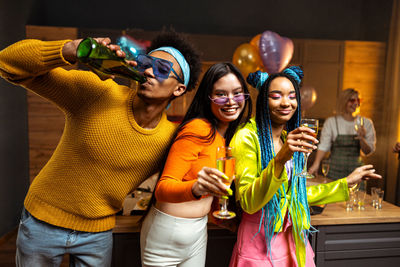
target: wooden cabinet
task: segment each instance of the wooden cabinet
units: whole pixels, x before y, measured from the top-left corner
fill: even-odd
[[[232,254],[233,248],[236,241],[236,234],[224,229],[212,229],[208,229],[208,241],[207,246],[206,267],[214,267],[229,266],[230,259]],[[140,232],[134,232],[132,233],[114,233],[113,235],[114,239],[112,265],[114,267],[122,267],[141,266],[140,249]]]
[[[340,266],[363,267],[373,267],[377,266],[394,267],[399,266],[400,260],[400,223],[388,223],[384,224],[367,224],[339,225],[321,226],[317,227],[318,231],[316,235],[315,246],[314,248],[316,265],[319,267],[333,267]]]
[[[372,267],[379,266],[392,267],[399,266],[400,258],[400,208],[384,201],[382,210],[377,210],[370,205],[372,199],[368,194],[365,201],[366,205],[364,211],[354,210],[351,213],[346,211],[344,202],[338,203],[328,204],[322,214],[311,216],[311,224],[317,228],[318,232],[312,236],[312,244],[315,255],[315,260],[318,267],[350,266],[353,267]]]

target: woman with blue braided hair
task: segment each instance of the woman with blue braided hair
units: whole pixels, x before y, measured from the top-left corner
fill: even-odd
[[[249,267],[256,266],[315,266],[313,259],[314,254],[307,238],[312,229],[310,222],[309,203],[313,205],[344,201],[348,198],[348,188],[358,183],[361,179],[380,178],[369,165],[357,168],[347,177],[328,184],[322,184],[306,188],[306,179],[296,174],[300,173],[303,168],[304,160],[303,152],[308,152],[316,147],[318,140],[314,138],[312,130],[306,127],[299,127],[300,117],[301,112],[299,86],[303,77],[303,71],[298,67],[290,67],[281,72],[270,75],[262,72],[251,73],[247,79],[248,83],[259,89],[259,94],[257,99],[256,116],[236,132],[230,143],[235,148],[236,166],[236,198],[244,211],[238,233],[238,237],[229,266]]]

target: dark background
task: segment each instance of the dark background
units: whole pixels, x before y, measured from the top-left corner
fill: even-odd
[[[76,0],[68,1],[46,0],[0,0],[0,50],[25,37],[25,25],[72,27],[92,29],[139,29],[151,31],[161,30],[163,26],[173,26],[177,31],[196,34],[226,35],[233,36],[254,36],[266,30],[273,31],[290,38],[376,41],[387,42],[391,14],[392,0],[338,0],[334,1],[324,0],[248,0],[226,1],[210,0],[194,1],[174,0],[165,1],[158,0],[134,1]],[[0,237],[14,228],[18,223],[24,197],[29,185],[29,164],[26,96],[25,90],[10,84],[0,78]]]

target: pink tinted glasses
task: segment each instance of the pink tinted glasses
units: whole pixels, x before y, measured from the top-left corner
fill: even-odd
[[[212,98],[209,95],[210,100],[214,102],[215,104],[220,105],[224,105],[228,103],[230,99],[232,99],[236,102],[239,103],[244,101],[248,99],[249,98],[249,94],[239,94],[232,97],[225,97],[227,96]]]

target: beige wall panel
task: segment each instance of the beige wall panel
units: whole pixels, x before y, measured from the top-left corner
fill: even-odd
[[[322,118],[326,118],[333,115],[333,111],[335,110],[337,93],[338,92],[339,82],[340,70],[336,64],[314,63],[309,63],[304,66],[305,75],[303,83],[305,85],[312,86],[316,90],[317,94],[317,99],[313,107],[308,110],[306,110],[304,115],[307,117]]]
[[[304,57],[303,59],[304,63],[312,62],[331,63],[340,63],[342,56],[342,42],[338,41],[307,40],[304,44]]]
[[[354,62],[362,64],[366,64],[370,63],[374,64],[385,65],[386,47],[385,43],[377,42],[345,41],[345,63],[352,63]]]

